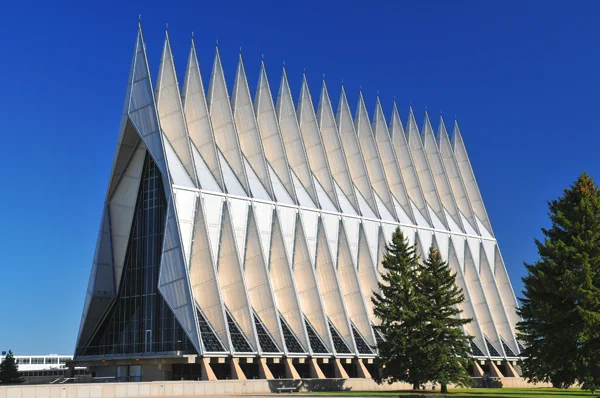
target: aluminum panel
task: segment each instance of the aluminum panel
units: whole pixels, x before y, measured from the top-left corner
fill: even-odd
[[[380,319],[374,316],[373,304],[371,300],[373,292],[379,292],[378,277],[379,279],[379,272],[377,268],[373,263],[370,254],[364,228],[360,228],[359,233],[359,244],[357,268],[357,273],[360,283],[363,299],[367,309],[368,316],[373,324],[380,324]]]
[[[279,312],[283,317],[306,352],[308,352],[309,345],[298,294],[290,262],[291,257],[291,253],[287,253],[285,238],[286,234],[291,232],[291,239],[294,240],[295,224],[296,213],[294,209],[279,207],[277,216],[274,221],[270,261],[269,265],[270,279],[272,286],[276,304]],[[287,223],[287,232],[280,226]],[[282,211],[281,209],[292,210],[293,213]],[[290,222],[289,218],[293,218],[294,221]]]
[[[460,265],[453,246],[452,245],[449,249],[448,267],[456,274],[456,285],[463,291],[464,297],[464,301],[459,307],[462,311],[461,318],[471,318],[472,322],[464,326],[465,329],[468,334],[474,337],[474,341],[479,348],[483,351],[484,355],[489,356],[487,345],[485,342],[484,335],[480,322],[474,307],[474,303],[472,297],[468,284],[465,282],[464,267]]]
[[[184,331],[196,349],[198,353],[202,353],[198,325],[196,310],[192,294],[190,283],[190,278],[184,255],[183,249],[181,245],[181,238],[178,230],[177,215],[172,199],[168,199],[168,206],[164,237],[163,248],[158,279],[158,289]]]
[[[364,293],[356,267],[352,260],[347,238],[343,228],[340,233],[340,241],[339,256],[337,268],[340,290],[342,294],[348,318],[356,327],[367,343],[371,346],[376,346],[376,342],[372,330],[366,302],[372,299],[369,297],[364,297]]]
[[[109,208],[114,270],[115,286],[119,286],[120,284],[134,213],[146,151],[143,146],[139,146],[135,152],[128,167],[124,171],[120,181],[115,190],[108,204]]]
[[[465,263],[464,278],[469,291],[471,294],[471,298],[475,312],[477,318],[484,334],[499,353],[503,353],[502,346],[495,324],[495,322],[489,307],[478,272],[473,261],[470,251],[465,251]]]
[[[248,296],[249,296],[251,307],[255,311],[280,350],[284,348],[283,336],[280,328],[278,312],[276,308],[273,290],[270,281],[267,265],[270,258],[263,256],[264,250],[263,244],[268,244],[267,251],[267,256],[270,251],[270,242],[272,215],[273,210],[272,205],[260,204],[254,203],[251,211],[247,235],[248,235],[246,252],[243,266]],[[267,237],[268,243],[263,241],[265,237],[260,235],[269,232]],[[259,345],[259,352],[262,352],[264,348]],[[268,228],[268,232],[263,229]]]
[[[267,198],[263,197],[264,192],[256,193],[252,189],[254,184],[250,184],[253,197],[266,200],[274,197],[271,183],[263,147],[254,110],[242,58],[240,52],[236,75],[232,94],[231,103],[236,127],[242,152],[267,194]]]
[[[431,207],[439,219],[444,221],[445,217],[435,181],[427,156],[425,152],[418,128],[415,120],[413,111],[411,107],[406,130],[408,135],[405,142],[404,137],[399,134],[394,134],[393,140],[397,155],[400,156],[407,151],[402,147],[407,144],[418,178],[422,192],[427,204]],[[417,194],[413,199],[421,211],[419,204]]]
[[[180,92],[175,70],[168,31],[166,34],[155,93],[157,110],[161,128],[167,140],[170,144],[192,182],[192,187],[196,187],[197,181],[196,171],[193,159],[188,131],[181,100]]]
[[[318,237],[317,254],[315,270],[326,314],[340,334],[347,346],[356,353],[356,350],[348,317],[335,265],[328,249],[327,238],[323,227],[318,228]]]
[[[207,99],[210,117],[217,146],[245,192],[249,194],[250,190],[242,158],[239,140],[235,125],[222,66],[219,52],[217,47],[209,86]],[[224,176],[226,186],[227,184],[227,177],[222,169]],[[223,161],[220,166],[223,168]]]
[[[485,256],[481,256],[480,275],[480,279],[489,309],[492,315],[496,329],[514,353],[519,352],[518,346],[507,314],[505,310],[505,306],[500,295],[499,289],[492,270]]]
[[[411,219],[412,211],[409,197],[404,180],[393,145],[379,97],[378,96],[372,124],[372,131],[374,136],[374,140],[378,150],[382,167],[387,181],[390,192],[394,200],[398,202],[403,213]],[[401,220],[401,213],[398,213],[399,221],[408,224],[413,223]],[[398,212],[398,207],[395,202],[396,211]]]
[[[451,143],[442,117],[440,117],[440,125],[438,129],[437,139],[439,147],[439,153],[444,165],[449,182],[458,208],[461,213],[466,216],[467,220],[474,229],[480,231],[468,197],[467,192],[460,174],[456,160],[454,156]]]
[[[456,202],[453,191],[450,184],[444,164],[441,157],[429,118],[428,113],[426,111],[422,132],[423,148],[429,164],[429,168],[433,177],[442,206],[458,225],[462,225],[462,221],[459,215],[459,211]]]
[[[225,188],[218,155],[217,151],[215,138],[211,122],[203,83],[197,58],[195,44],[192,38],[190,52],[184,82],[182,97],[183,105],[189,136],[191,140],[193,149],[196,149],[219,188],[217,192],[222,192]],[[195,161],[199,180],[202,188],[206,189],[215,190],[212,186],[204,188],[207,183],[204,180],[209,178],[198,171],[198,160],[196,156]]]
[[[286,153],[286,149],[284,145],[274,104],[264,62],[263,60],[260,74],[257,91],[255,95],[254,108],[263,145],[265,156],[273,172],[277,177],[286,194],[291,198],[295,198],[295,193]],[[272,175],[271,182],[275,185]]]
[[[461,177],[466,188],[468,197],[475,214],[481,221],[489,233],[493,235],[493,232],[487,212],[477,183],[475,177],[458,124],[455,122],[452,140],[453,151],[460,173]]]
[[[293,178],[295,177],[297,181],[293,181],[300,205],[305,206],[300,200],[299,188],[297,183],[299,182],[302,187],[313,203],[313,207],[318,204],[316,191],[313,184],[312,175],[309,165],[306,150],[301,135],[301,131],[297,115],[295,109],[285,69],[284,67],[276,106],[276,112],[279,122],[280,130],[289,165],[292,171]]]
[[[334,116],[325,81],[323,79],[321,95],[317,112],[317,118],[323,145],[328,161],[332,178],[342,190],[352,204],[357,208],[357,203],[354,194],[353,184],[348,165],[348,159],[344,151]]]
[[[239,326],[251,346],[252,349],[256,351],[258,346],[254,322],[243,271],[241,261],[245,258],[239,254],[238,243],[239,238],[236,234],[235,228],[239,228],[232,221],[237,218],[238,224],[244,219],[244,225],[246,225],[248,212],[247,202],[239,200],[237,202],[244,202],[245,206],[241,204],[231,204],[236,202],[229,201],[225,209],[223,218],[222,231],[218,261],[218,276],[224,303]],[[244,242],[245,239],[246,226],[244,227]]]
[[[360,145],[371,183],[376,194],[383,203],[387,211],[387,216],[381,213],[381,218],[390,221],[395,221],[400,220],[395,213],[395,208],[389,186],[386,177],[378,147],[376,144],[374,134],[371,128],[371,125],[363,96],[361,91],[359,96],[359,100],[355,118],[356,129],[358,136]]]
[[[200,200],[198,200],[195,214],[190,266],[190,282],[194,299],[213,328],[226,350],[229,350],[229,341],[221,291],[218,280],[217,271],[218,248],[219,246],[223,207],[223,197],[214,195],[202,195]]]
[[[306,77],[304,75],[300,96],[298,103],[297,112],[301,135],[311,171],[323,188],[331,202],[334,203],[336,209],[339,209],[335,192],[333,178],[328,159],[317,121]]]
[[[315,330],[329,351],[333,352],[333,346],[325,314],[322,298],[317,281],[314,266],[314,260],[310,255],[304,228],[300,223],[296,223],[296,230],[295,253],[293,263],[293,269],[299,300],[304,314]],[[314,233],[316,237],[316,229]],[[313,353],[311,347],[311,355]]]
[[[422,187],[419,181],[419,176],[416,169],[407,140],[407,139],[397,108],[395,101],[394,103],[390,127],[390,132],[393,150],[402,178],[408,196],[417,207],[422,214],[429,220],[427,214],[427,203],[425,199]],[[394,189],[393,191],[396,197],[400,196]],[[393,190],[395,185],[390,183]],[[378,139],[381,137],[378,135]]]

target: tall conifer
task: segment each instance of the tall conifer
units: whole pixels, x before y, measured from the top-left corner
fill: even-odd
[[[428,381],[441,384],[443,392],[447,392],[447,384],[454,384],[466,386],[470,384],[470,377],[468,370],[471,354],[470,342],[472,338],[464,332],[463,327],[473,320],[469,318],[461,318],[459,306],[464,300],[464,295],[462,291],[456,284],[456,274],[452,273],[447,263],[442,260],[441,254],[431,246],[426,261],[420,266],[416,286],[423,302],[420,308],[422,320],[421,331],[423,343],[426,348],[427,353],[422,363]]]
[[[383,270],[379,285],[380,293],[374,293],[373,299],[375,316],[380,320],[380,324],[376,327],[385,340],[378,344],[380,372],[378,380],[392,383],[396,381],[410,382],[416,390],[425,380],[419,370],[418,362],[424,353],[423,347],[419,344],[420,338],[418,324],[422,322],[419,318],[419,307],[422,303],[415,288],[416,274],[418,267],[418,257],[415,252],[415,248],[409,245],[398,227],[392,237],[391,241],[386,246],[386,252],[382,262]]]
[[[550,382],[557,387],[568,387],[576,383],[594,391],[600,383],[600,189],[587,174],[583,173],[558,199],[549,202],[550,229],[542,229],[544,241],[535,240],[540,258],[533,264],[525,264],[528,274],[523,278],[524,286],[522,305],[519,311],[522,321],[518,324],[519,338],[526,348],[522,354],[525,358],[522,364],[524,376],[535,382]]]
[[[6,356],[0,364],[0,384],[4,385],[11,384],[15,384],[24,382],[24,379],[20,375],[18,370],[18,366],[11,350],[9,350]]]

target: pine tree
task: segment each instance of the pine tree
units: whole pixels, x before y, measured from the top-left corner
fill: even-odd
[[[378,378],[379,382],[386,381],[390,383],[401,381],[411,383],[415,389],[427,381],[420,370],[419,361],[423,359],[425,347],[420,344],[421,339],[418,326],[421,322],[419,318],[419,306],[422,302],[418,298],[415,288],[416,272],[418,268],[418,258],[414,247],[410,246],[398,227],[393,235],[390,243],[386,245],[386,253],[383,258],[382,265],[384,270],[381,274],[380,293],[373,293],[374,315],[380,320],[380,324],[375,327],[385,340],[378,344],[380,373]]]
[[[0,384],[4,385],[9,384],[15,384],[24,382],[24,379],[20,375],[18,370],[18,366],[11,350],[10,349],[8,353],[0,364]]]
[[[517,327],[520,332],[518,338],[524,343],[525,349],[522,354],[525,358],[521,366],[525,377],[534,382],[550,382],[556,387],[568,387],[574,384],[581,384],[583,388],[595,390],[600,383],[600,189],[586,173],[582,173],[578,180],[557,199],[549,202],[550,229],[542,229],[544,241],[535,240],[540,258],[533,264],[525,264],[528,274],[523,278],[524,286],[522,305],[519,311],[522,320]]]
[[[427,352],[423,372],[428,373],[427,380],[431,382],[438,383],[442,386],[442,392],[447,392],[447,384],[455,384],[465,386],[470,385],[470,376],[468,372],[468,367],[470,360],[470,343],[472,338],[464,333],[463,326],[470,323],[472,319],[460,318],[461,311],[458,306],[464,301],[464,295],[462,291],[456,284],[456,274],[452,273],[447,263],[442,260],[441,254],[431,246],[426,260],[419,268],[416,286],[423,303],[420,307],[423,324],[421,330]]]

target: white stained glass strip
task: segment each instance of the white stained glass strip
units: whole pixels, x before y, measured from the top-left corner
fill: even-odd
[[[360,219],[351,217],[344,217],[342,218],[350,251],[351,256],[355,267],[357,266],[358,257],[359,235]]]
[[[189,176],[187,172],[181,163],[178,157],[171,146],[168,140],[164,140],[164,145],[167,162],[172,181],[174,185],[177,185],[192,188],[196,188]]]
[[[480,231],[482,237],[490,239],[494,239],[494,238],[490,232],[489,232],[485,226],[477,216],[475,216],[475,217],[479,231]]]
[[[285,188],[281,182],[281,181],[271,166],[272,165],[268,165],[271,180],[273,187],[275,197],[277,202],[287,204],[293,205],[295,204]]]
[[[475,238],[467,237],[466,239],[470,252],[472,258],[476,268],[479,272],[480,268],[480,252],[481,242],[479,238]]]
[[[294,172],[292,172],[292,178],[298,201],[299,206],[317,209],[318,208],[312,200],[310,196]]]
[[[199,180],[201,189],[217,192],[222,192],[219,186],[195,146],[193,146],[192,151],[196,168],[196,172]]]
[[[443,261],[448,262],[449,260],[449,234],[437,231],[436,231],[434,235],[436,244],[437,244],[437,248],[439,251],[441,255]]]
[[[228,202],[229,206],[229,211],[231,218],[237,248],[240,261],[241,264],[243,264],[245,256],[246,238],[248,222],[248,208],[249,202],[246,200],[230,198]]]
[[[465,239],[463,236],[455,235],[451,235],[452,246],[453,246],[457,259],[459,265],[464,273],[465,267],[465,249],[466,251],[465,243]]]
[[[495,251],[496,243],[493,241],[483,239],[481,242],[489,265],[492,271],[492,273],[494,273],[495,261]]]
[[[392,214],[388,211],[386,207],[377,193],[374,193],[374,194],[381,219],[384,220],[394,222],[396,221]],[[410,219],[404,218],[404,223],[410,223]]]
[[[322,219],[324,226],[327,239],[330,250],[331,256],[334,266],[337,265],[338,253],[339,232],[340,220],[340,216],[324,213],[322,213]]]
[[[448,227],[449,225],[450,232],[462,234],[463,232],[462,228],[456,223],[448,213],[449,212],[445,211],[445,215],[448,222]]]
[[[327,194],[317,179],[313,175],[313,179],[314,183],[317,193],[318,199],[322,209],[326,211],[337,212],[337,210],[334,205],[329,198]]]
[[[363,219],[362,223],[364,228],[373,264],[377,264],[377,260],[379,241],[379,222],[367,220]]]
[[[265,262],[268,263],[271,243],[273,216],[274,205],[257,202],[253,202],[253,208],[254,214],[258,230]]]
[[[248,160],[244,158],[244,163],[246,168],[246,172],[252,194],[254,198],[262,200],[270,201],[271,199],[260,180],[254,171]]]
[[[219,151],[219,159],[220,161],[226,188],[229,194],[240,196],[247,196],[243,188],[239,182],[235,174],[229,165],[220,151]]]
[[[355,190],[356,196],[358,200],[360,210],[362,215],[369,218],[379,219],[371,209],[362,195],[356,188]]]
[[[295,232],[297,213],[297,209],[283,206],[277,206],[277,209],[279,218],[279,222],[289,263],[291,264],[293,263]]]
[[[353,207],[350,202],[344,194],[339,186],[335,182],[335,187],[336,193],[338,197],[338,201],[339,201],[342,213],[350,215],[354,215],[358,216],[358,214]]]
[[[430,224],[427,221],[427,220],[422,214],[413,202],[409,198],[410,202],[410,206],[411,205],[417,226],[422,227],[431,228]],[[441,229],[445,229],[442,223],[440,222],[436,228],[439,226],[443,228]],[[397,206],[399,206],[398,203]]]
[[[219,250],[221,234],[223,205],[224,199],[222,196],[204,194],[203,198],[205,213],[207,229],[211,249],[212,253],[212,257],[216,267],[219,254]]]
[[[300,216],[302,223],[307,247],[312,265],[314,266],[315,262],[316,255],[317,237],[317,230],[319,215],[319,213],[315,211],[300,210]]]
[[[180,189],[174,189],[174,195],[177,212],[178,223],[180,230],[181,236],[186,262],[189,266],[190,257],[194,222],[195,215],[197,194],[196,192]]]
[[[433,232],[429,230],[418,230],[419,245],[421,250],[421,255],[424,261],[427,257],[429,252],[429,250],[432,245]]]

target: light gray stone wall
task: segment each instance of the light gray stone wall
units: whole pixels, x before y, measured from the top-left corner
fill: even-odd
[[[0,398],[122,398],[135,397],[139,398],[162,397],[176,397],[204,395],[266,394],[276,391],[277,386],[299,386],[302,391],[328,391],[337,390],[366,391],[380,391],[406,389],[410,389],[411,385],[400,383],[379,385],[371,379],[357,379],[313,379],[293,380],[289,379],[271,380],[230,380],[208,381],[184,381],[120,383],[78,384],[52,385],[28,385],[6,386],[0,387]],[[518,388],[547,387],[547,385],[533,385],[520,378],[506,378],[502,380],[504,387]]]

